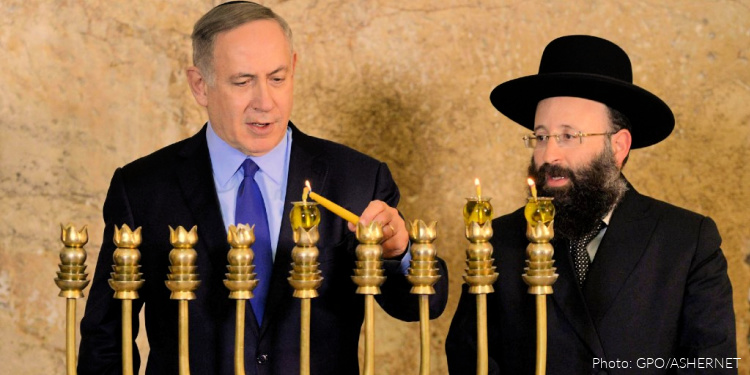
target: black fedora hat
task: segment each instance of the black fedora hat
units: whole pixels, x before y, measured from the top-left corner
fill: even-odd
[[[632,70],[629,57],[618,45],[601,38],[584,35],[572,35],[558,38],[549,43],[543,52],[538,74],[519,78],[502,83],[491,92],[490,99],[495,108],[512,120],[533,131],[535,114],[538,102],[549,97],[566,96],[578,97],[600,102],[619,111],[628,118],[631,124],[632,143],[631,148],[642,148],[658,143],[667,137],[674,128],[674,116],[667,104],[650,92],[632,84]]]

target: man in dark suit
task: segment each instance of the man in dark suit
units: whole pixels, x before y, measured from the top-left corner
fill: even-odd
[[[727,274],[727,262],[720,248],[721,239],[714,222],[709,218],[639,194],[620,173],[632,149],[650,146],[669,136],[675,124],[670,107],[652,93],[633,85],[629,56],[615,44],[596,37],[576,35],[559,38],[549,43],[543,54],[538,74],[509,81],[495,87],[490,98],[496,109],[534,133],[523,138],[533,153],[529,174],[538,184],[540,195],[553,197],[557,213],[554,223],[555,266],[559,275],[547,308],[548,330],[547,374],[589,374],[737,373],[736,342],[731,283]],[[535,369],[536,325],[535,299],[522,279],[526,257],[526,221],[522,209],[492,221],[495,263],[499,277],[487,305],[490,374],[533,374]],[[476,374],[476,305],[465,287],[446,342],[450,374]]]
[[[227,229],[243,214],[239,191],[246,182],[261,192],[271,269],[264,306],[248,308],[245,338],[246,374],[299,374],[300,304],[288,282],[293,242],[289,214],[291,202],[301,200],[304,181],[310,180],[315,191],[360,215],[360,222],[379,221],[384,227],[383,255],[387,278],[377,299],[382,308],[397,319],[412,321],[419,318],[418,299],[409,293],[411,286],[404,276],[409,257],[406,225],[396,209],[400,194],[385,164],[342,145],[305,135],[290,122],[296,61],[291,32],[285,21],[266,7],[251,2],[230,2],[213,8],[196,23],[193,34],[194,66],[187,70],[190,87],[198,103],[207,109],[209,121],[196,135],[115,170],[104,206],[104,240],[81,328],[79,374],[113,374],[121,372],[120,305],[107,284],[112,263],[114,226],[142,227],[141,261],[144,283],[133,309],[136,313],[145,305],[145,322],[150,348],[146,374],[177,374],[178,364],[178,309],[163,281],[168,273],[170,245],[168,226],[190,228],[197,224],[198,242],[195,246],[200,284],[189,306],[190,369],[196,374],[233,374],[235,304],[224,285],[227,261]],[[352,280],[357,241],[348,223],[322,208],[318,259],[323,278],[318,297],[311,301],[311,374],[358,374],[358,342],[365,305]],[[430,298],[431,318],[441,315],[447,301],[447,271],[441,259],[437,293]],[[256,263],[260,239],[257,222],[256,227]],[[262,277],[254,294],[264,286]],[[135,369],[140,364],[136,348]],[[139,320],[132,319],[136,333]],[[257,172],[246,177],[251,168]]]

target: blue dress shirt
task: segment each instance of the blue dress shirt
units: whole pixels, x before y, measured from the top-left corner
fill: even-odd
[[[265,155],[258,157],[249,157],[261,168],[255,176],[255,180],[258,184],[264,199],[268,220],[272,251],[275,258],[283,213],[292,141],[292,132],[288,127],[286,135],[277,146]],[[223,220],[226,228],[235,223],[235,210],[238,188],[244,177],[243,172],[239,169],[247,156],[224,141],[214,132],[209,121],[206,134],[213,172],[214,182],[218,196]],[[401,261],[400,268],[402,273],[407,274],[411,258],[409,244]]]
[[[292,140],[292,131],[288,127],[286,135],[277,146],[265,155],[258,157],[249,156],[260,168],[254,178],[260,188],[263,197],[268,218],[271,245],[274,258],[276,253],[284,206]],[[235,224],[235,211],[236,199],[239,186],[243,179],[243,172],[239,169],[247,156],[224,141],[214,132],[209,121],[206,133],[208,147],[212,165],[214,182],[218,196],[225,228]]]

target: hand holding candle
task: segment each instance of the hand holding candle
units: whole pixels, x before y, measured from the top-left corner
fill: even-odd
[[[382,244],[384,258],[392,258],[400,255],[406,250],[408,243],[408,233],[405,227],[405,223],[395,208],[389,206],[385,202],[376,200],[371,202],[365,209],[361,216],[364,224],[376,221],[382,224],[384,237]],[[306,181],[307,189],[310,198],[330,211],[350,223],[349,229],[354,231],[360,220],[360,217],[316,193],[312,191],[309,181]]]
[[[309,197],[333,213],[345,220],[355,225],[359,222],[359,217],[353,213],[349,211],[329,200],[312,191],[309,181],[306,181],[306,188],[309,193]],[[303,196],[305,190],[303,188]]]

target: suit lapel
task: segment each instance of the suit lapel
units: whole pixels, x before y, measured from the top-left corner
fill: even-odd
[[[603,238],[588,274],[584,289],[584,293],[591,315],[595,322],[599,322],[611,306],[628,277],[633,271],[643,254],[650,239],[656,223],[656,218],[647,214],[648,205],[644,201],[639,193],[630,187],[618,206],[614,211],[608,228]]]
[[[319,160],[320,151],[311,146],[310,142],[311,138],[300,131],[290,122],[289,126],[292,130],[292,143],[286,191],[284,212],[282,218],[274,264],[270,290],[263,322],[261,329],[261,336],[265,333],[271,322],[275,320],[282,300],[290,297],[293,291],[287,280],[291,268],[292,258],[291,254],[295,245],[290,222],[289,215],[292,206],[291,202],[301,200],[303,187],[306,180],[310,181],[314,188],[325,184],[328,168],[326,164]]]
[[[599,337],[587,308],[582,292],[577,283],[574,271],[573,264],[569,249],[569,244],[567,240],[555,240],[554,242],[557,271],[559,276],[553,287],[554,292],[552,298],[554,302],[577,333],[581,339],[589,348],[596,357],[600,358],[604,357],[604,352]]]
[[[198,226],[199,242],[207,249],[214,271],[218,271],[219,275],[223,274],[226,264],[226,252],[229,247],[226,241],[227,234],[223,224],[223,220],[212,176],[212,169],[206,139],[206,125],[202,130],[194,136],[190,140],[181,151],[182,162],[178,167],[178,179],[185,198],[186,204],[189,208]]]

